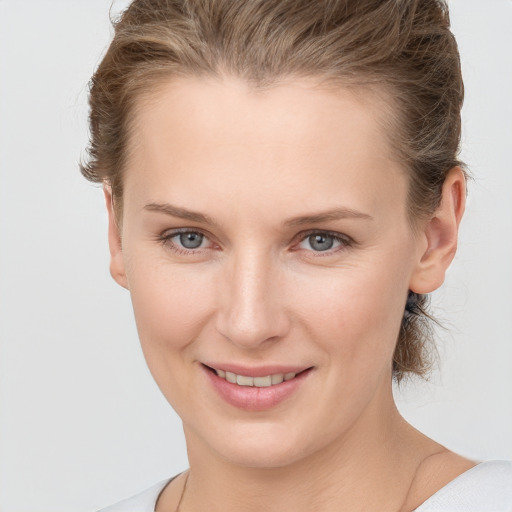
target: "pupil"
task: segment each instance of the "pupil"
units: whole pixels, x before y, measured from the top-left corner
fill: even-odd
[[[309,238],[311,247],[315,250],[320,251],[324,251],[332,248],[334,241],[332,236],[328,235],[311,235]]]
[[[182,233],[180,236],[180,242],[185,248],[190,249],[198,248],[201,244],[203,239],[203,234],[190,232],[188,233]]]

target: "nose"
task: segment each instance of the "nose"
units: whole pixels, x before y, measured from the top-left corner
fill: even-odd
[[[233,254],[226,266],[224,274],[220,284],[219,305],[217,312],[217,330],[232,343],[244,349],[260,349],[269,343],[273,343],[284,336],[289,328],[289,317],[286,311],[282,273],[269,255],[260,249],[254,250],[248,250],[238,254]]]

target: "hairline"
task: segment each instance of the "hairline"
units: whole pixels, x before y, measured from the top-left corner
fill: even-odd
[[[373,114],[383,136],[386,140],[390,149],[389,156],[409,181],[409,191],[412,186],[411,177],[412,171],[408,169],[405,156],[400,150],[400,145],[393,142],[400,131],[401,115],[400,109],[395,97],[396,87],[384,80],[371,81],[365,73],[342,76],[317,73],[291,73],[255,80],[251,80],[239,75],[222,69],[216,72],[178,69],[173,69],[170,65],[168,69],[148,70],[144,77],[144,89],[133,87],[127,91],[131,100],[126,108],[125,121],[125,144],[122,164],[116,179],[121,180],[121,190],[123,190],[124,175],[130,156],[137,144],[135,134],[139,112],[149,102],[158,101],[157,97],[166,86],[175,81],[195,79],[218,84],[230,79],[235,79],[244,83],[247,87],[248,92],[256,94],[264,93],[280,86],[301,82],[309,82],[316,90],[335,92],[341,89],[350,92],[354,99],[364,105],[370,104],[379,106]],[[407,219],[414,234],[418,233],[419,226],[424,217],[414,213],[408,193],[406,208]],[[114,197],[114,204],[118,225],[122,226],[123,198],[121,193],[121,197]]]

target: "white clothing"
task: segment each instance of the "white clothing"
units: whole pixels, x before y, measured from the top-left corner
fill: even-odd
[[[461,475],[442,488],[416,509],[414,512],[512,512],[512,461],[488,461],[479,464]],[[98,512],[155,512],[156,499],[172,479],[160,482],[140,494],[104,509]]]
[[[487,461],[477,465],[450,482],[417,508],[414,512],[512,512],[512,461]]]
[[[166,486],[172,479],[167,479],[156,484],[139,494],[103,509],[98,512],[155,512],[155,505],[160,494]]]

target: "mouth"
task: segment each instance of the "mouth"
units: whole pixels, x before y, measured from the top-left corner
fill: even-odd
[[[283,372],[269,373],[268,375],[258,376],[254,376],[239,374],[222,369],[216,368],[203,364],[206,369],[228,382],[239,386],[263,388],[275,386],[294,379],[298,376],[312,369],[311,367],[302,370]],[[257,373],[261,373],[260,369]]]
[[[261,412],[270,410],[294,396],[311,374],[314,367],[269,366],[256,368],[252,368],[231,364],[213,363],[209,365],[202,363],[201,365],[211,387],[222,400],[236,408],[250,412]]]

